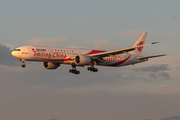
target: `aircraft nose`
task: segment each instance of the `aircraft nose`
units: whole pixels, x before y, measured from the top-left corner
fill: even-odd
[[[17,57],[17,55],[15,51],[13,51],[11,52],[12,56]]]
[[[14,56],[14,51],[11,52],[12,56]]]

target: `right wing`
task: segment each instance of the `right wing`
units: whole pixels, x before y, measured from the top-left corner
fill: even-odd
[[[106,57],[113,56],[120,54],[126,53],[134,50],[137,48],[145,46],[155,44],[159,42],[153,42],[151,43],[142,45],[134,47],[130,47],[128,48],[122,49],[111,51],[104,52],[93,54],[88,54],[88,56],[90,56],[92,58],[97,58],[95,59],[100,58]]]

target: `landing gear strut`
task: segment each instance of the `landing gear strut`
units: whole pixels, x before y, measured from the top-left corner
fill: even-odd
[[[88,67],[87,70],[89,71],[98,72],[98,69],[93,66],[96,65],[96,62],[94,61],[90,63],[90,66],[92,67]]]
[[[25,62],[25,60],[23,59],[19,59],[19,62],[20,60],[23,64],[22,63],[22,68],[25,68],[26,67]]]
[[[75,74],[80,74],[80,71],[76,70],[76,66],[77,65],[73,64],[71,65],[73,69],[70,69],[69,72]]]

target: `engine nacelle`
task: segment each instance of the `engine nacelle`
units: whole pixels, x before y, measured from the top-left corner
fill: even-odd
[[[75,64],[78,65],[89,65],[90,61],[91,63],[91,58],[89,56],[83,55],[77,55],[74,60]]]
[[[42,65],[45,69],[57,69],[60,65],[61,64],[49,62],[43,62]]]

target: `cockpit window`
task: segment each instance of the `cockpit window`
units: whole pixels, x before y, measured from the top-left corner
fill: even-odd
[[[21,51],[21,49],[16,49],[13,51]]]

